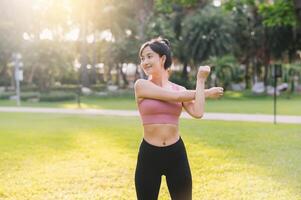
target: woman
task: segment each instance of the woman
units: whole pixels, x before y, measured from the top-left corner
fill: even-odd
[[[172,63],[170,47],[169,42],[165,39],[157,38],[143,44],[140,49],[139,55],[141,60],[141,66],[149,80],[138,79],[135,84],[135,92],[136,100],[144,128],[144,136],[139,151],[135,175],[135,183],[137,198],[140,200],[154,200],[158,198],[162,175],[166,176],[167,184],[172,200],[192,200],[192,182],[190,169],[184,144],[180,136],[178,126],[178,121],[183,107],[192,117],[201,118],[204,113],[205,96],[210,96],[214,98],[223,95],[223,88],[217,87],[205,90],[205,81],[210,71],[210,67],[206,66],[201,66],[198,71],[197,78],[196,90],[187,90],[183,87],[173,83],[168,80],[168,70]]]

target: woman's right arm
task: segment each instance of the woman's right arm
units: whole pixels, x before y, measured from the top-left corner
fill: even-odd
[[[204,90],[205,85],[205,81],[207,77],[210,72],[210,67],[208,66],[201,66],[199,69],[197,77],[196,94],[195,100],[193,101],[187,102],[183,102],[183,106],[189,115],[190,114],[192,117],[197,118],[202,118],[204,114],[205,108],[205,88]]]
[[[135,91],[136,98],[143,98],[156,99],[165,101],[169,101],[182,102],[191,101],[195,99],[196,91],[192,90],[174,91],[170,90],[160,87],[149,81],[142,79],[138,79],[135,83],[134,87]]]

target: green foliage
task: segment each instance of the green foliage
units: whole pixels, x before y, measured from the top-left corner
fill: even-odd
[[[11,78],[10,74],[7,73],[3,75],[2,76],[0,80],[0,86],[9,86],[11,84],[11,80],[12,76]]]
[[[76,94],[68,92],[60,92],[56,91],[58,92],[42,93],[40,96],[40,101],[43,102],[53,102],[62,101],[75,100],[76,98]]]
[[[100,95],[94,96],[96,95],[91,95],[93,96],[99,99],[99,98],[104,99],[111,99],[113,101],[112,99],[129,99],[134,102],[135,96],[134,92],[133,90],[129,90],[125,89],[126,90],[109,91],[106,91],[105,94],[98,96]]]
[[[264,25],[269,27],[282,26],[291,26],[295,27],[297,24],[297,20],[294,8],[293,1],[294,0],[277,0],[272,4],[267,4],[263,3],[259,5],[259,10],[260,14],[264,17],[263,22]]]
[[[103,47],[102,51],[104,56],[103,61],[111,66],[114,66],[121,63],[137,63],[138,55],[137,49],[139,49],[139,41],[135,39],[132,35],[128,36],[127,37],[126,34],[121,38],[119,38],[119,40],[113,43],[106,43]]]
[[[208,6],[203,9],[199,10],[196,14],[191,16],[187,16],[184,22],[183,29],[183,37],[181,43],[183,46],[183,50],[188,57],[192,60],[194,64],[198,64],[205,60],[211,56],[220,56],[226,53],[229,53],[229,51],[233,42],[232,34],[232,24],[227,13],[222,12],[217,8]]]
[[[9,99],[10,97],[11,96],[12,96],[16,94],[15,92],[1,92],[0,95],[0,99]]]
[[[20,98],[23,102],[24,101],[32,99],[39,99],[40,95],[40,93],[36,92],[21,92]]]
[[[21,82],[20,88],[21,92],[31,92],[38,91],[38,87],[36,85],[32,84],[22,84]]]
[[[266,32],[265,31],[266,36],[266,40],[267,48],[269,49],[269,53],[276,59],[279,59],[284,55],[282,54],[294,48],[295,42],[296,42],[294,38],[294,31],[292,26],[287,25],[279,26],[281,25],[277,25],[273,26],[269,26],[265,28]]]
[[[30,83],[34,82],[38,87],[40,91],[46,91],[58,81],[64,80],[68,75],[72,77],[77,77],[73,74],[75,74],[73,64],[75,53],[73,50],[74,46],[68,43],[63,43],[56,41],[41,40],[35,42],[29,43],[25,46],[23,51],[24,59],[23,58],[24,66],[24,74],[25,78],[24,82]],[[31,75],[31,80],[28,79]],[[32,51],[28,51],[29,48]]]
[[[155,10],[159,12],[171,13],[173,9],[172,8],[172,4],[173,0],[156,0],[155,3]]]
[[[233,49],[232,49],[235,56],[238,60],[244,60],[248,58],[253,52],[255,40],[257,36],[256,32],[256,25],[261,23],[257,23],[252,12],[252,8],[254,7],[254,2],[248,1],[231,0],[224,4],[224,8],[229,11],[230,15],[230,19],[233,23],[233,32],[234,38]]]
[[[48,91],[59,83],[63,85],[77,85],[81,77],[88,77],[89,84],[97,84],[104,81],[117,80],[116,75],[111,76],[110,69],[116,69],[120,73],[121,63],[138,63],[137,51],[143,39],[156,37],[160,35],[170,40],[172,45],[173,56],[185,66],[195,67],[211,56],[221,56],[234,53],[237,62],[255,66],[251,64],[255,59],[259,64],[268,63],[270,57],[280,60],[289,53],[289,63],[295,59],[296,51],[300,46],[300,37],[296,30],[297,25],[293,0],[276,0],[272,3],[261,0],[232,0],[222,1],[222,7],[211,7],[212,0],[166,0],[142,1],[128,0],[124,1],[112,0],[99,1],[71,0],[62,1],[50,0],[48,1],[0,1],[0,85],[8,86],[13,84],[13,78],[12,53],[20,52],[23,56],[22,61],[24,65],[24,80],[21,85],[23,91],[30,91],[38,89],[26,89],[22,86],[34,85],[41,91]],[[79,37],[77,41],[66,40],[65,36],[76,30],[79,30]],[[84,66],[91,66],[87,71],[74,68],[73,63],[76,58]],[[46,30],[51,33],[53,39],[40,39],[40,34]],[[97,63],[104,63],[104,77],[93,65]],[[111,41],[102,38],[103,31],[112,35]],[[241,77],[234,75],[230,81],[239,82]],[[87,37],[96,39],[94,41],[84,42]],[[237,68],[233,68],[232,74],[239,74]],[[248,72],[252,74],[253,69],[249,68]],[[225,70],[224,74],[228,73],[230,69]],[[86,76],[81,76],[84,71]],[[251,77],[247,73],[245,77]]]
[[[172,44],[174,40],[175,42],[175,33],[173,29],[173,22],[171,18],[167,15],[160,14],[156,15],[151,16],[146,28],[146,34],[148,39],[153,38],[161,36],[168,39],[169,40],[170,40]]]
[[[50,89],[50,91],[55,91],[64,92],[75,93],[79,91],[79,87],[81,87],[77,84],[78,85],[68,85],[52,86]]]
[[[173,10],[173,6],[176,5],[186,7],[191,7],[196,6],[197,2],[198,3],[200,2],[197,0],[155,0],[155,10],[159,12],[166,13],[171,13]],[[205,0],[204,0],[205,2],[207,1]]]
[[[191,78],[193,77],[188,77],[188,79],[183,78],[182,73],[177,71],[176,72],[172,72],[170,77],[169,79],[170,81],[185,87],[187,89],[195,89],[195,85],[196,85],[195,79]]]
[[[251,6],[255,6],[256,4],[256,0],[227,0],[224,4],[223,6],[228,10],[234,10],[239,6],[244,5]]]
[[[226,89],[230,89],[230,84],[233,83],[241,83],[243,80],[244,75],[244,71],[239,67],[239,65],[234,57],[230,55],[225,55],[227,56],[219,57],[211,57],[204,63],[209,65],[212,67],[211,74],[214,74],[215,77],[216,75],[217,81],[216,79],[216,84]],[[210,81],[212,75],[211,75],[208,81]]]
[[[26,91],[28,92],[21,92],[20,97],[20,98],[22,101],[26,101],[30,99],[38,99],[40,95],[39,92],[30,92]],[[5,92],[0,94],[0,99],[8,99],[12,96],[14,96],[17,94],[14,92]]]
[[[97,92],[102,91],[106,90],[106,85],[104,84],[98,84],[94,85],[91,85],[90,88],[91,89],[94,91],[99,91]]]
[[[283,67],[283,81],[289,84],[289,90],[288,88],[289,95],[293,94],[295,92],[296,88],[296,82],[295,78],[301,76],[301,67],[300,63],[294,63],[290,64],[284,64]],[[299,78],[299,82],[298,80],[297,84],[300,84],[301,82]]]

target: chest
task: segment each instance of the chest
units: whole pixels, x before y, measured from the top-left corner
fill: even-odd
[[[182,110],[182,103],[180,102],[170,102],[152,99],[144,99],[140,101],[139,106],[139,111],[145,115],[161,114],[165,114],[180,115],[180,114]]]

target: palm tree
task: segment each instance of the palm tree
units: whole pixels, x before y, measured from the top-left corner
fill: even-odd
[[[232,43],[233,39],[231,35],[231,29],[232,25],[228,18],[227,14],[220,9],[212,7],[208,5],[204,9],[200,9],[198,12],[193,15],[189,15],[185,20],[182,30],[183,32],[180,46],[183,46],[182,50],[186,55],[184,61],[184,65],[189,63],[193,66],[200,64],[211,56],[220,56],[230,52],[232,47]]]

